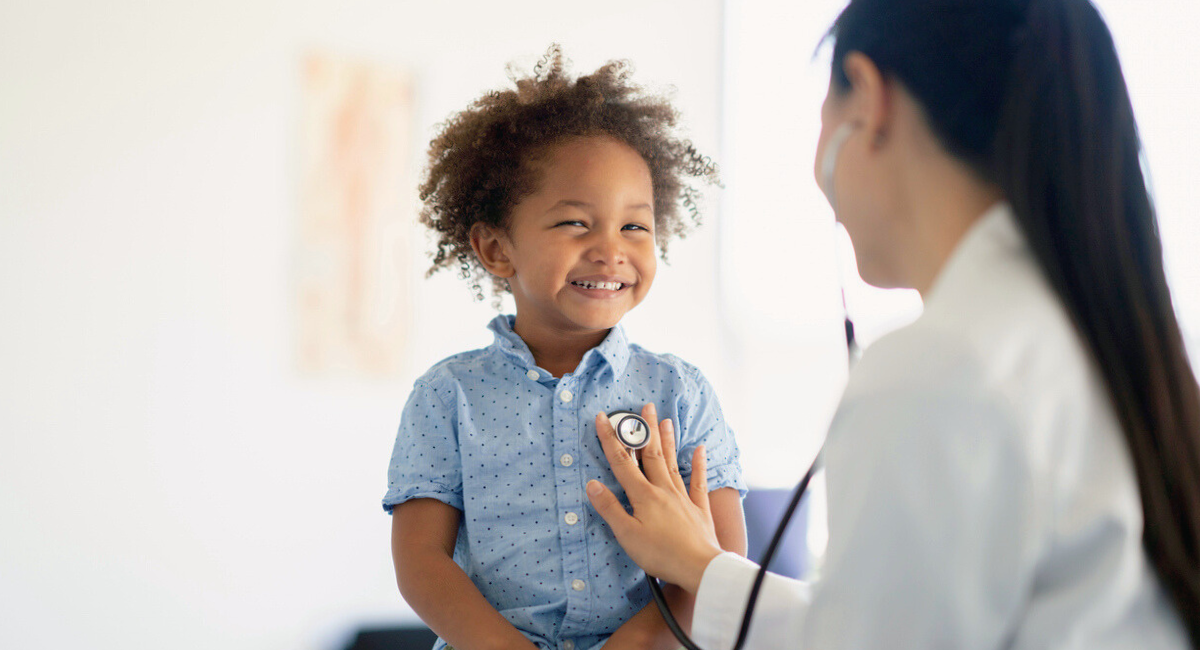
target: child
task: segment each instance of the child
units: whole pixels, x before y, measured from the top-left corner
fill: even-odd
[[[497,291],[510,290],[516,303],[516,317],[500,315],[490,323],[496,339],[490,347],[451,356],[418,378],[404,411],[391,462],[384,509],[393,514],[392,546],[398,585],[406,601],[441,638],[435,648],[579,650],[678,646],[650,598],[645,574],[628,558],[600,517],[590,510],[584,488],[596,478],[623,497],[595,436],[596,415],[651,403],[675,425],[680,470],[686,482],[696,445],[706,445],[712,508],[721,546],[745,554],[745,537],[740,498],[744,493],[737,448],[709,383],[695,368],[673,356],[652,353],[628,342],[618,321],[645,298],[655,276],[657,251],[686,226],[676,210],[681,202],[696,212],[687,176],[715,182],[715,166],[671,133],[677,114],[665,100],[645,95],[628,81],[628,65],[615,61],[576,81],[566,77],[561,51],[554,45],[530,77],[515,78],[516,90],[490,92],[449,120],[431,146],[428,175],[422,187],[422,222],[439,235],[433,269],[459,265],[480,298],[482,276],[490,273]],[[674,609],[686,624],[692,607],[682,590],[668,590]]]

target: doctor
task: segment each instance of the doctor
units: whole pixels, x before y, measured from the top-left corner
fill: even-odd
[[[818,154],[818,180],[852,239],[862,277],[877,286],[917,288],[925,309],[918,322],[873,344],[855,368],[826,440],[829,542],[819,582],[807,584],[768,574],[746,648],[899,649],[1087,648],[1200,649],[1200,392],[1188,363],[1165,279],[1155,217],[1140,165],[1138,136],[1127,91],[1107,26],[1088,0],[852,0],[830,31],[835,44]],[[649,572],[696,595],[692,636],[704,650],[728,650],[735,640],[756,565],[718,549],[707,505],[703,451],[695,457],[690,495],[677,470],[670,425],[656,427],[643,475],[619,447],[605,418],[597,419],[598,435],[632,505],[632,516],[597,482],[588,483],[589,498],[634,560]]]

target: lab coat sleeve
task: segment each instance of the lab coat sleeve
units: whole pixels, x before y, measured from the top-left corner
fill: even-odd
[[[751,588],[759,567],[752,562],[734,553],[726,552],[713,559],[705,570],[697,595],[693,619],[692,637],[698,646],[706,650],[727,650],[732,648],[738,634]],[[798,638],[801,613],[809,601],[809,585],[803,582],[768,573],[758,599],[746,648],[762,648],[785,647],[786,640]]]
[[[744,650],[791,649],[848,650],[970,648],[1001,648],[1029,589],[1045,523],[1026,458],[1010,408],[1002,395],[988,389],[987,380],[974,364],[943,341],[903,340],[877,343],[857,366],[832,425],[824,452],[829,516],[829,540],[819,578],[810,585],[768,574]],[[729,650],[735,640],[756,566],[723,554],[709,564],[698,592],[693,627],[698,644],[706,650]]]
[[[902,334],[865,357],[856,369],[834,420],[825,449],[829,521],[829,540],[819,583],[815,586],[798,647],[831,650],[971,648],[1003,648],[1032,586],[1034,567],[1046,541],[1045,495],[1038,496],[1030,455],[1013,408],[1005,395],[991,383],[981,363],[934,333],[917,331]]]

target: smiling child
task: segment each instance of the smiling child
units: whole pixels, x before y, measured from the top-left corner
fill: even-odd
[[[480,282],[490,275],[494,290],[512,292],[517,314],[497,316],[489,326],[496,338],[492,346],[443,359],[417,380],[404,410],[391,462],[384,508],[393,515],[392,547],[398,585],[406,601],[441,638],[436,646],[470,650],[505,647],[574,650],[673,647],[677,644],[651,601],[645,574],[626,556],[601,518],[590,510],[584,490],[588,480],[598,479],[623,498],[594,433],[596,414],[637,409],[647,416],[672,420],[681,475],[688,481],[693,450],[704,444],[715,529],[723,548],[745,554],[745,533],[740,498],[745,491],[735,442],[711,386],[696,368],[674,356],[650,352],[628,341],[619,320],[645,299],[654,281],[659,252],[688,226],[678,209],[687,204],[695,217],[693,180],[716,182],[715,166],[673,133],[677,113],[665,99],[645,94],[629,81],[628,64],[613,61],[590,75],[571,80],[556,45],[529,77],[514,78],[516,89],[488,93],[449,120],[431,146],[429,167],[422,188],[422,222],[439,235],[433,269],[460,267],[480,296]],[[667,588],[674,609],[686,623],[692,605],[681,590]]]

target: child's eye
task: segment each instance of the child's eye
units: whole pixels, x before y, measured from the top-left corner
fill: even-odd
[[[571,226],[586,227],[582,221],[576,220],[567,220],[555,224],[555,227],[564,226]]]
[[[628,224],[623,227],[623,230],[638,230],[647,232],[651,232],[649,228],[640,224]]]

